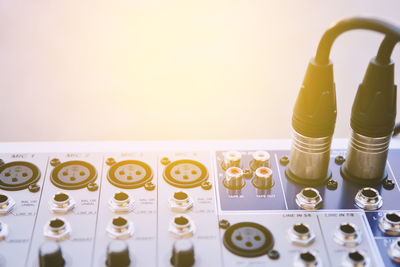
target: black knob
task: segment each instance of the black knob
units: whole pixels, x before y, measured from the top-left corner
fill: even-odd
[[[107,247],[107,255],[106,266],[109,267],[125,267],[129,266],[131,261],[130,258],[128,245],[123,241],[119,240],[115,240],[115,241],[110,242],[108,246]]]
[[[59,244],[55,242],[46,242],[41,245],[41,246],[39,250],[39,266],[42,267],[62,267],[65,265],[65,261],[62,255],[62,253],[61,248]]]
[[[176,267],[192,267],[195,261],[194,252],[194,248],[193,244],[190,240],[184,239],[180,240],[178,240],[174,242],[171,260],[171,264]]]

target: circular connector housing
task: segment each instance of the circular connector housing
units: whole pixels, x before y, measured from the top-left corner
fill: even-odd
[[[379,227],[381,231],[388,235],[393,236],[400,236],[400,213],[396,212],[387,212],[380,218],[379,223]]]
[[[315,239],[315,235],[310,229],[308,225],[301,223],[293,225],[288,231],[288,237],[291,243],[298,246],[307,246],[311,244],[312,244]]]
[[[243,222],[232,225],[225,231],[223,239],[224,246],[231,252],[236,255],[244,257],[256,257],[264,255],[268,253],[272,249],[274,244],[274,240],[272,234],[268,229],[261,225],[256,223],[250,222]]]
[[[56,186],[63,189],[71,190],[80,189],[86,187],[90,183],[96,180],[97,176],[97,172],[94,166],[89,163],[84,161],[69,161],[62,163],[58,165],[52,170],[50,178],[52,183]]]
[[[380,208],[383,204],[383,202],[382,198],[377,190],[371,187],[365,187],[358,191],[358,192],[355,197],[355,202],[357,206],[365,210],[376,210]]]
[[[116,239],[126,239],[130,237],[134,234],[134,228],[133,223],[129,221],[126,218],[119,216],[113,218],[107,227],[106,230],[111,238]]]
[[[124,213],[132,211],[134,207],[134,199],[131,198],[126,192],[118,191],[114,193],[113,197],[109,200],[108,205],[109,203],[109,207],[113,212],[120,213]]]
[[[0,215],[7,215],[14,207],[16,203],[15,202],[11,197],[5,194],[0,194]]]
[[[295,200],[298,206],[303,209],[308,210],[315,210],[320,209],[323,203],[323,200],[318,190],[314,188],[308,187],[307,188],[303,188],[300,193],[297,194]]]
[[[334,241],[340,245],[347,247],[354,247],[360,244],[361,242],[361,233],[354,224],[348,223],[341,223],[337,229],[334,234]]]
[[[236,167],[241,168],[241,161],[242,155],[239,151],[235,151],[231,150],[233,151],[228,151],[224,153],[223,152],[224,159],[221,165],[221,167],[225,170],[226,170],[231,167]]]
[[[120,188],[130,189],[142,187],[153,178],[153,173],[151,167],[146,163],[141,161],[135,160],[126,160],[113,164],[108,172],[107,178],[111,184]]]
[[[173,218],[170,223],[169,227],[169,231],[174,237],[179,238],[187,238],[193,236],[193,235],[195,231],[195,226],[193,222],[189,217],[181,215],[178,215]]]
[[[9,231],[8,230],[8,225],[2,222],[0,222],[0,241],[3,240],[5,240],[7,236]]]
[[[59,193],[54,194],[53,198],[49,202],[49,206],[51,211],[55,213],[65,214],[72,210],[75,206],[75,202],[67,193],[61,192],[57,192]]]
[[[352,250],[345,255],[342,266],[345,267],[365,267],[369,266],[369,262],[370,262],[369,258],[367,257],[363,251],[357,250]]]
[[[206,167],[201,163],[197,161],[188,159],[174,161],[166,166],[163,173],[163,176],[166,182],[176,187],[183,188],[191,188],[199,186],[206,180],[208,179],[208,172]]]
[[[1,165],[0,166],[0,189],[11,191],[22,190],[28,188],[29,185],[38,181],[40,177],[40,171],[37,166],[31,163],[23,161],[15,161]]]
[[[297,254],[295,258],[294,265],[294,267],[314,267],[321,266],[320,261],[315,251],[304,251],[302,252]]]
[[[71,232],[71,227],[69,223],[63,219],[61,218],[52,218],[44,227],[44,236],[48,238],[49,239],[56,241],[61,241],[66,239],[70,236]]]
[[[259,189],[269,189],[273,187],[274,183],[273,179],[272,178],[272,174],[273,174],[271,169],[267,167],[258,167],[255,172],[255,176],[252,180],[252,182],[253,186]]]
[[[266,151],[257,151],[252,154],[252,156],[253,158],[249,165],[250,165],[250,168],[254,171],[259,168],[262,167],[269,167],[270,154]]]
[[[398,238],[392,242],[388,250],[388,254],[392,260],[398,263],[400,263],[400,238]]]
[[[169,200],[169,206],[172,212],[185,212],[192,208],[193,206],[193,201],[191,197],[185,192],[181,191],[178,191],[173,194],[173,195]]]

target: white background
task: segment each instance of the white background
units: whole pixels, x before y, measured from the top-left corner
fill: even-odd
[[[290,134],[290,122],[292,110],[308,61],[313,55],[322,33],[333,22],[344,16],[367,15],[386,19],[400,26],[400,1],[348,0],[322,1],[318,0],[198,1],[124,0],[102,1],[36,1],[0,0],[0,141],[129,140],[289,138]],[[338,101],[338,115],[335,137],[349,137],[349,116],[353,99],[369,60],[376,54],[382,35],[362,31],[354,31],[343,35],[335,43],[331,57],[334,63]],[[398,46],[392,59],[400,63]],[[400,81],[400,70],[396,67],[396,82]]]

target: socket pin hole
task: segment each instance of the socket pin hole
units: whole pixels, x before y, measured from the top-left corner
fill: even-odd
[[[119,173],[120,175],[124,175],[126,173],[124,171],[120,171]]]
[[[179,191],[180,192],[175,192],[174,194],[174,198],[177,200],[184,200],[188,198],[188,196],[185,192]]]
[[[136,175],[141,175],[141,172],[140,171],[136,171]]]
[[[68,200],[69,198],[69,196],[67,194],[63,193],[58,193],[54,195],[54,200],[58,202],[63,202]]]
[[[29,175],[25,172],[23,173],[22,174],[23,177],[27,177]]]
[[[389,222],[393,222],[397,223],[400,222],[400,216],[396,213],[387,213],[386,216],[387,220],[391,221]]]
[[[12,175],[8,172],[4,174],[6,178],[7,177],[11,176]]]
[[[374,191],[370,189],[363,189],[361,193],[362,193],[362,195],[369,198],[373,198],[377,197],[377,193]]]
[[[18,180],[18,179],[14,177],[13,179],[12,177],[12,182],[17,182]]]
[[[112,224],[115,226],[122,227],[120,226],[125,226],[127,224],[127,220],[125,218],[121,217],[117,217],[113,219]]]
[[[53,228],[60,228],[64,226],[65,224],[66,223],[62,220],[60,219],[54,219],[50,221],[49,226]]]
[[[302,193],[304,196],[309,198],[313,198],[317,197],[317,193],[314,190],[310,189],[304,189]]]
[[[114,194],[114,199],[118,201],[124,201],[128,199],[130,197],[125,193],[123,192],[119,192]]]
[[[261,239],[261,237],[257,235],[255,237],[254,235],[254,239],[257,241],[260,241]]]
[[[75,181],[77,179],[74,177],[70,177],[70,181]]]
[[[86,173],[82,171],[78,174],[80,174],[80,176],[84,176],[85,174]]]
[[[301,260],[305,261],[303,262],[311,263],[316,261],[316,259],[314,255],[312,253],[308,252],[302,252],[300,255]]]
[[[175,224],[177,225],[184,226],[182,225],[186,225],[190,222],[189,221],[186,217],[180,216],[181,217],[176,217],[174,220]]]
[[[293,229],[296,233],[303,234],[307,234],[309,232],[309,228],[306,225],[302,224],[295,224],[293,228]]]
[[[8,201],[8,196],[4,195],[5,194],[0,194],[0,203],[4,203]]]
[[[127,176],[127,180],[133,180],[133,177],[131,176]]]
[[[241,241],[243,239],[241,235],[237,235],[235,238],[237,239],[235,240]]]
[[[341,224],[340,226],[340,230],[344,233],[349,234],[353,234],[355,233],[355,229],[352,225],[348,224]]]
[[[355,262],[358,263],[363,262],[365,260],[364,255],[363,255],[358,251],[351,251],[353,252],[349,252],[349,258]]]
[[[189,176],[185,175],[184,174],[183,179],[187,180],[188,178],[189,180]]]
[[[247,243],[246,241],[245,245],[248,247],[252,247],[254,245],[252,243],[248,241]]]

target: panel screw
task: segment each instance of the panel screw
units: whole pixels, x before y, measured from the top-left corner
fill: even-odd
[[[229,221],[224,219],[223,219],[219,221],[219,227],[223,229],[227,229],[230,225]]]
[[[163,157],[160,161],[161,164],[163,165],[167,165],[171,162],[168,157]]]
[[[34,183],[35,184],[31,184],[28,186],[28,190],[33,193],[35,193],[39,191],[40,190],[40,186]]]
[[[388,179],[390,178],[385,178],[382,183],[384,188],[388,190],[392,190],[393,189],[395,185],[393,181],[394,180]]]
[[[210,190],[212,188],[212,184],[208,181],[204,181],[201,185],[202,189],[206,190]]]
[[[289,162],[289,158],[285,155],[286,156],[282,156],[280,159],[280,164],[284,166],[286,166]]]
[[[109,166],[111,166],[115,164],[116,162],[114,158],[107,158],[106,160],[106,164]]]
[[[343,156],[339,155],[335,157],[335,163],[339,165],[343,164],[345,162],[345,158]]]
[[[50,161],[50,165],[54,167],[62,163],[60,161],[58,158],[54,158]]]
[[[147,182],[144,186],[145,190],[149,191],[153,191],[155,189],[155,185],[151,182]]]
[[[252,177],[252,171],[249,169],[245,169],[243,172],[243,174],[244,178],[248,179]]]
[[[97,183],[91,182],[93,183],[89,183],[87,186],[87,189],[90,191],[97,191],[99,187],[98,187]]]
[[[0,166],[4,164],[6,163],[1,159],[0,160]]]
[[[332,179],[330,179],[327,183],[327,185],[326,185],[329,190],[336,190],[338,186],[338,185],[337,181],[336,181]]]
[[[280,255],[279,252],[275,250],[272,250],[268,252],[268,257],[273,260],[275,260],[279,259]]]

